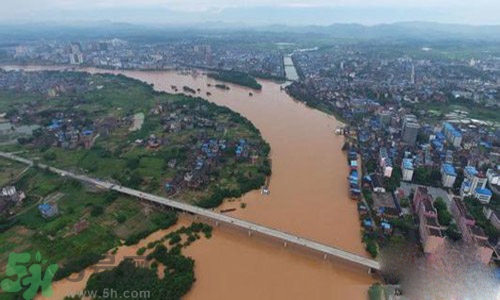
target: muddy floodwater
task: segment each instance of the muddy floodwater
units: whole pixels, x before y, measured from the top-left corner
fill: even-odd
[[[248,118],[261,132],[264,138],[271,146],[272,170],[269,195],[262,195],[260,191],[254,191],[245,195],[241,201],[248,203],[245,209],[240,209],[240,202],[226,202],[220,209],[237,208],[230,215],[294,234],[365,256],[365,252],[361,243],[360,230],[355,201],[349,199],[347,178],[348,168],[345,155],[341,150],[343,138],[333,133],[339,124],[334,118],[316,110],[311,109],[289,97],[278,83],[261,81],[263,91],[252,91],[253,96],[249,95],[249,89],[229,84],[230,90],[222,90],[214,87],[215,81],[201,74],[182,74],[172,71],[159,72],[121,71],[115,72],[150,83],[158,90],[174,93],[171,86],[176,85],[180,91],[184,85],[199,90],[199,96],[217,104],[226,106]],[[280,243],[256,236],[248,237],[246,233],[225,228],[215,229],[213,239],[197,241],[184,252],[195,259],[197,280],[192,289],[185,298],[190,300],[319,299],[367,299],[367,287],[373,282],[365,270],[340,263],[322,259],[321,255],[291,248],[284,248]],[[62,280],[56,288],[67,288]],[[96,69],[85,69],[92,72],[104,72]]]

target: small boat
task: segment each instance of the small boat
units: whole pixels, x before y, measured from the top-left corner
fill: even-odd
[[[264,195],[269,195],[270,193],[270,191],[268,187],[266,186],[264,187],[263,188],[261,194]]]

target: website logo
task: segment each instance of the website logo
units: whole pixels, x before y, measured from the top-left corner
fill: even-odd
[[[48,264],[48,260],[42,260],[40,252],[36,252],[35,261],[31,263],[31,255],[28,253],[14,253],[14,252],[9,255],[6,271],[6,276],[11,278],[2,279],[0,286],[3,291],[10,293],[16,293],[24,290],[22,295],[25,300],[29,300],[33,299],[41,288],[43,297],[49,297],[53,295],[52,282],[54,276],[58,269],[58,264]]]

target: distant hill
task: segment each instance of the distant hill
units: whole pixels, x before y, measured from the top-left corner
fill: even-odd
[[[79,39],[105,37],[112,37],[127,38],[145,42],[159,39],[165,41],[169,39],[184,38],[188,35],[205,35],[235,32],[251,32],[257,34],[282,33],[301,35],[313,34],[327,37],[353,39],[412,39],[433,41],[438,40],[460,40],[479,41],[500,42],[500,25],[480,26],[426,22],[404,22],[369,26],[357,24],[338,23],[327,26],[288,26],[279,24],[253,27],[241,23],[207,22],[179,25],[167,24],[159,25],[139,25],[122,22],[118,23],[107,21],[96,21],[98,22],[60,23],[49,23],[5,24],[0,27],[0,43],[42,38]]]
[[[339,38],[369,39],[392,38],[440,40],[460,39],[477,40],[496,40],[500,41],[500,25],[482,26],[478,26],[458,24],[446,24],[430,22],[399,22],[401,23],[383,24],[368,26],[357,24],[334,24],[327,26],[305,26],[297,27],[274,25],[260,28],[260,30],[267,30],[276,32],[313,33],[320,33]]]

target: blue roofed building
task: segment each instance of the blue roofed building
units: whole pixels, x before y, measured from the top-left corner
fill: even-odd
[[[479,172],[475,167],[471,166],[467,166],[464,170],[464,177],[465,177],[460,190],[460,194],[462,197],[473,196],[475,197],[483,203],[489,203],[491,196],[491,192],[486,187],[487,182],[487,178],[483,172]]]
[[[485,188],[476,188],[475,190],[474,197],[484,204],[488,204],[489,203],[491,199],[493,194],[492,193],[489,189]]]
[[[442,185],[445,187],[451,188],[454,184],[457,176],[457,174],[454,167],[450,164],[444,163],[441,168],[442,181]]]
[[[38,206],[38,208],[43,218],[50,218],[55,216],[59,213],[58,209],[58,205],[55,203],[43,203]]]
[[[443,133],[446,137],[449,143],[450,143],[455,147],[460,147],[462,140],[462,135],[460,131],[456,129],[453,125],[447,122],[446,121],[443,125]]]
[[[402,180],[405,181],[411,181],[413,176],[414,170],[413,162],[412,159],[406,158],[402,160],[402,173],[403,177]]]

